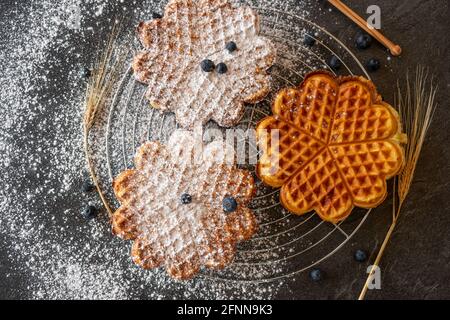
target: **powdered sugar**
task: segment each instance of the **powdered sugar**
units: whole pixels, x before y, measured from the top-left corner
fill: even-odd
[[[146,95],[154,107],[175,112],[178,123],[185,128],[193,128],[195,124],[204,124],[212,118],[222,126],[234,126],[242,117],[244,110],[244,102],[258,102],[269,92],[269,77],[265,71],[273,64],[275,57],[275,48],[269,39],[259,36],[259,17],[249,6],[234,8],[226,1],[188,1],[174,0],[167,6],[163,19],[150,21],[139,26],[139,36],[146,49],[135,57],[133,65],[137,79],[147,84],[149,89]],[[225,63],[228,70],[225,74],[214,72],[203,72],[199,63],[206,58],[210,59],[216,64]],[[230,40],[238,44],[238,49],[232,53],[228,52],[225,47]]]
[[[124,12],[131,19],[130,26],[150,18],[152,11],[162,12],[163,5],[152,1],[132,1],[122,2],[102,0],[69,0],[61,2],[35,0],[29,6],[0,3],[0,21],[2,53],[0,57],[2,72],[0,79],[0,115],[2,122],[0,133],[0,167],[3,183],[0,193],[1,215],[0,220],[1,256],[5,263],[5,276],[2,282],[10,289],[7,294],[11,297],[42,298],[100,299],[119,298],[272,298],[283,284],[279,281],[259,284],[217,280],[201,277],[185,283],[173,282],[161,271],[143,271],[133,265],[129,258],[129,245],[111,235],[109,222],[104,211],[97,220],[85,222],[79,213],[82,206],[91,203],[101,207],[96,195],[83,195],[79,190],[86,173],[81,134],[85,82],[80,76],[80,70],[92,63],[99,40],[107,38],[105,34],[116,14]],[[264,277],[268,271],[275,273],[284,265],[280,263],[269,269],[250,265],[242,267],[249,279]],[[264,6],[284,7],[287,2],[278,0],[265,2]],[[258,206],[269,206],[276,202],[276,198],[259,200]],[[290,1],[289,6],[304,5],[307,1]],[[276,241],[275,237],[267,239],[256,239],[253,243]],[[268,217],[266,212],[258,212],[261,222]],[[275,260],[278,254],[268,252],[267,256]],[[250,258],[254,255],[250,252],[239,255]],[[67,8],[75,9],[75,14],[67,12]],[[278,228],[290,223],[287,219]],[[262,230],[260,236],[264,237],[266,231]]]
[[[186,279],[193,277],[203,265],[212,268],[223,268],[231,262],[235,254],[235,243],[249,238],[256,232],[256,218],[247,206],[255,191],[255,185],[250,172],[237,169],[235,165],[227,163],[227,157],[224,153],[224,144],[216,141],[207,145],[198,159],[196,155],[197,144],[193,134],[189,131],[177,130],[172,135],[167,146],[154,142],[145,143],[139,149],[134,162],[137,169],[123,171],[114,181],[115,194],[121,202],[121,206],[113,216],[113,231],[122,238],[134,240],[132,254],[134,262],[146,269],[150,269],[163,266],[173,278]],[[234,197],[238,203],[234,211],[227,214],[222,208],[222,202],[225,197]],[[189,195],[189,200],[185,203],[181,199],[183,194]]]

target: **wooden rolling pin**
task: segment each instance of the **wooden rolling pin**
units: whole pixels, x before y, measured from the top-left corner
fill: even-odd
[[[328,0],[328,2],[338,9],[341,12],[349,18],[354,22],[388,49],[393,56],[399,56],[402,51],[401,47],[397,44],[394,43],[387,38],[380,32],[376,29],[369,28],[368,23],[356,13],[351,9],[339,0]]]

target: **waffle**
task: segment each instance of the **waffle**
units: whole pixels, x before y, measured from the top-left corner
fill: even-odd
[[[234,8],[226,0],[172,0],[167,4],[163,18],[141,23],[136,30],[145,49],[136,55],[132,65],[136,79],[148,86],[146,96],[153,107],[161,110],[174,112],[178,123],[181,127],[191,129],[198,124],[203,124],[212,119],[222,126],[229,127],[238,123],[244,113],[244,103],[253,103],[262,99],[269,91],[269,75],[265,72],[275,61],[275,48],[269,40],[259,35],[259,16],[250,8],[245,6]],[[200,66],[203,59],[211,59],[216,65],[222,62],[226,64],[228,71],[224,74],[220,74],[216,71],[204,72]],[[226,44],[231,41],[236,43],[237,49],[230,53],[226,48]]]
[[[196,139],[193,133],[177,130],[171,137],[167,145],[156,142],[147,142],[139,148],[135,157],[135,169],[123,171],[114,181],[113,186],[115,194],[122,206],[114,213],[112,220],[113,233],[124,239],[134,240],[131,252],[132,258],[136,264],[145,269],[164,267],[171,277],[184,280],[192,278],[199,270],[201,266],[217,269],[223,268],[233,261],[236,244],[240,241],[250,238],[256,231],[257,225],[253,213],[246,206],[253,196],[255,191],[254,179],[249,171],[237,169],[233,161],[233,153],[221,143],[213,142],[205,146]],[[224,197],[233,197],[237,203],[237,209],[227,214],[222,204]],[[190,195],[190,201],[183,203],[183,198],[186,194]]]
[[[389,105],[381,100],[372,82],[361,77],[336,77],[324,71],[317,71],[306,76],[300,87],[284,89],[277,95],[272,108],[273,116],[266,117],[257,125],[257,136],[262,153],[257,166],[257,173],[261,180],[272,187],[281,187],[280,200],[283,206],[292,212],[301,215],[314,209],[323,220],[335,223],[345,219],[351,212],[354,206],[365,208],[377,207],[385,198],[387,193],[386,180],[398,173],[402,166],[404,159],[401,143],[406,142],[406,136],[401,133],[401,126],[397,112]]]

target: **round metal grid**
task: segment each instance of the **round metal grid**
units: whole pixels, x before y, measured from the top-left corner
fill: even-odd
[[[252,282],[268,282],[294,276],[325,260],[339,250],[359,229],[369,215],[370,210],[355,209],[351,216],[345,221],[335,225],[321,221],[314,213],[301,216],[292,215],[280,205],[278,198],[279,192],[264,185],[257,180],[258,192],[251,205],[259,220],[259,230],[257,235],[239,246],[234,263],[224,270],[219,272],[204,269],[199,276],[215,281]],[[336,74],[327,62],[332,55],[338,57],[342,64],[341,74],[362,74],[371,79],[360,62],[348,47],[324,28],[302,17],[289,14],[287,10],[259,7],[254,7],[261,15],[262,34],[272,39],[278,48],[277,62],[271,69],[273,80],[273,91],[262,102],[248,106],[244,117],[238,126],[244,130],[255,127],[259,120],[270,114],[270,106],[276,92],[282,87],[299,85],[305,73],[318,69],[327,69]],[[110,186],[114,176],[132,165],[133,156],[137,147],[146,140],[166,140],[177,126],[173,114],[161,113],[149,107],[144,95],[145,87],[134,80],[129,66],[119,83],[111,102],[104,128],[106,137],[105,146],[98,158],[106,160],[106,174],[99,176],[102,186]],[[306,34],[315,39],[315,45],[311,47],[303,46],[303,40]],[[113,200],[112,190],[106,187],[105,192]],[[205,127],[220,129],[216,124],[211,122]],[[248,164],[247,168],[254,171],[254,167]]]

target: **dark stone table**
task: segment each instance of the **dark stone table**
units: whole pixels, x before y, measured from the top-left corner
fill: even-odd
[[[99,204],[95,194],[87,199],[79,190],[85,170],[81,146],[81,111],[84,82],[73,80],[81,66],[92,65],[98,40],[105,38],[105,27],[110,25],[106,18],[126,9],[125,24],[135,24],[133,9],[143,6],[140,0],[135,5],[118,3],[95,14],[98,5],[85,4],[87,24],[95,30],[82,37],[72,30],[66,30],[63,36],[54,37],[53,41],[69,42],[65,46],[51,45],[30,72],[34,77],[29,88],[18,89],[16,96],[10,91],[0,91],[1,116],[6,125],[0,131],[2,175],[6,189],[2,192],[0,226],[0,299],[31,298],[180,298],[207,297],[184,285],[173,285],[168,288],[157,288],[139,279],[140,272],[130,266],[123,242],[110,236],[105,216],[87,226],[78,212],[87,201]],[[439,89],[437,100],[439,105],[419,161],[414,183],[404,207],[400,221],[381,263],[382,289],[367,292],[367,299],[450,299],[450,157],[449,102],[450,82],[448,22],[450,18],[448,0],[379,0],[375,3],[382,9],[382,30],[404,48],[402,56],[391,60],[388,66],[371,75],[386,101],[393,102],[397,80],[404,83],[407,70],[413,71],[418,64],[428,67],[435,74]],[[356,299],[366,278],[366,267],[374,258],[389,227],[391,198],[375,210],[354,237],[340,251],[319,265],[326,273],[326,278],[318,283],[311,282],[305,272],[294,280],[287,280],[268,297],[280,299]],[[3,0],[0,5],[0,62],[9,73],[0,76],[3,89],[13,82],[15,76],[11,60],[17,59],[17,76],[26,74],[19,62],[28,56],[26,43],[32,43],[33,32],[29,30],[29,8],[38,4]],[[358,29],[345,17],[326,4],[310,1],[298,1],[304,4],[310,18],[326,28],[351,46]],[[356,53],[364,61],[373,56],[385,61],[388,54],[378,43],[368,50]],[[371,255],[368,263],[360,264],[353,262],[353,251],[362,247]],[[347,4],[362,15],[374,1],[347,0]],[[302,7],[296,6],[295,1],[288,1],[290,10],[301,14]],[[102,254],[103,247],[106,252],[117,252],[117,261],[110,261],[111,256]],[[48,85],[38,86],[44,74]],[[15,47],[25,44],[21,55]],[[25,98],[34,90],[35,100]],[[247,297],[243,293],[234,293],[233,297]],[[63,117],[65,113],[74,114],[78,117]],[[79,91],[70,86],[78,82]],[[209,297],[224,297],[228,295],[213,295]],[[80,283],[69,283],[75,280],[80,279]],[[40,161],[27,161],[38,157]],[[29,59],[39,59],[31,54]],[[96,278],[89,284],[90,277]]]

